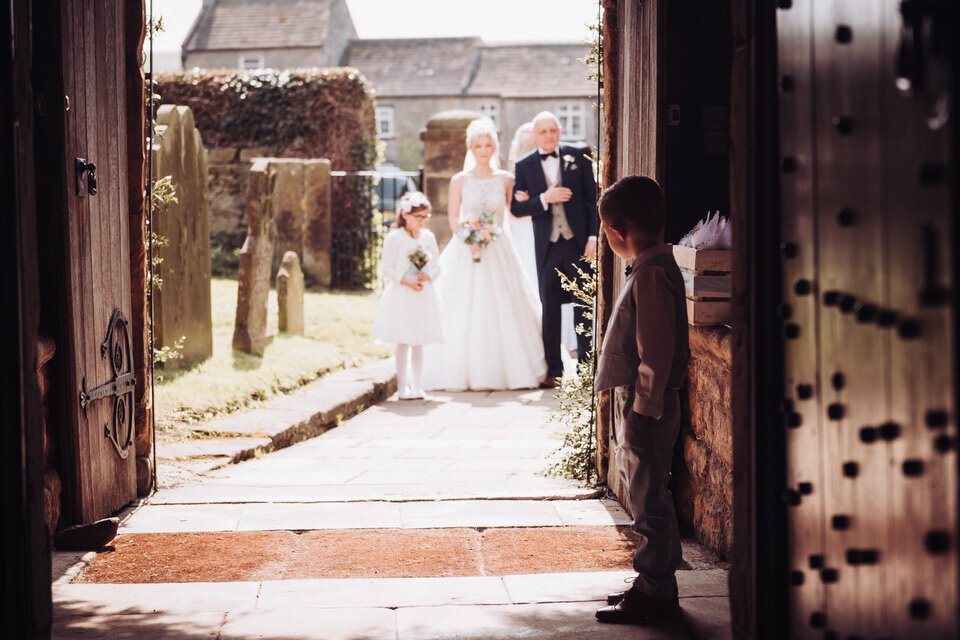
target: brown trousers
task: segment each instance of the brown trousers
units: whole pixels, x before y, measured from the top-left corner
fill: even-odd
[[[626,489],[629,509],[634,519],[632,529],[640,536],[632,565],[639,574],[633,586],[650,597],[664,600],[672,598],[677,588],[675,573],[682,561],[681,545],[676,514],[672,496],[668,487],[675,443],[679,433],[680,417],[680,405],[677,391],[669,390],[665,393],[663,416],[658,420],[633,412],[634,387],[629,386],[615,388],[614,408],[619,418],[615,423],[615,459],[617,470]]]

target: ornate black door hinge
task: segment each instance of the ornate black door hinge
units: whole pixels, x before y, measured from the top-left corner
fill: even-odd
[[[133,371],[132,354],[132,345],[128,322],[121,310],[115,309],[112,315],[105,338],[100,347],[101,358],[109,358],[113,378],[107,382],[87,392],[85,376],[82,380],[78,403],[86,416],[87,405],[96,400],[114,396],[112,428],[109,424],[104,424],[104,434],[113,444],[121,458],[127,458],[133,442],[134,427],[133,420],[133,397],[136,381]]]

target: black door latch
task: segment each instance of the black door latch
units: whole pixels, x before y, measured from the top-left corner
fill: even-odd
[[[96,172],[97,168],[95,163],[88,162],[83,158],[75,158],[77,184],[76,185],[77,196],[89,195],[93,196],[97,194],[97,181]]]

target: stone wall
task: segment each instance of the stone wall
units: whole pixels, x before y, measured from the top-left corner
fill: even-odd
[[[167,245],[158,247],[157,252],[162,261],[156,267],[161,283],[154,293],[154,335],[156,348],[175,347],[183,337],[181,358],[168,361],[167,366],[190,366],[211,357],[213,349],[210,281],[211,277],[207,155],[189,107],[162,105],[157,112],[157,131],[152,150],[154,180],[170,175],[177,199],[154,212],[153,231],[167,239]]]
[[[231,147],[209,149],[210,230],[212,242],[217,247],[227,250],[239,248],[242,244],[246,232],[245,217],[245,197],[250,167],[250,159],[258,155],[264,155],[259,148],[247,149]]]
[[[263,57],[263,68],[278,69],[309,67],[320,67],[331,66],[323,46],[317,47],[306,47],[275,49],[256,49],[258,48],[205,51],[189,51],[184,56],[183,68],[188,69],[241,69],[240,62],[243,57]]]
[[[732,547],[733,467],[731,383],[732,379],[732,360],[731,331],[724,326],[691,327],[689,331],[691,354],[683,424],[675,455],[675,499],[681,520],[692,526],[699,539],[723,557],[727,557]]]

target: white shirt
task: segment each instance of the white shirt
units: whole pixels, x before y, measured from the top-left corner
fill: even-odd
[[[554,150],[556,157],[550,156],[541,160],[541,165],[547,184],[548,188],[558,181],[560,174],[560,170],[559,145]],[[545,200],[545,196],[542,192],[539,197],[544,210],[545,211],[549,209],[549,205]],[[538,146],[537,153],[542,154],[547,153]]]
[[[541,159],[541,165],[547,184],[548,188],[559,181],[560,173],[560,150],[558,145],[554,150],[556,157],[550,156]],[[545,212],[551,207],[545,200],[545,193],[540,193],[539,198]],[[542,149],[537,146],[537,154],[543,154],[547,153]],[[590,235],[587,240],[596,240],[598,236]],[[554,176],[553,180],[548,176]]]

